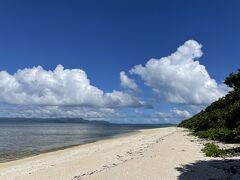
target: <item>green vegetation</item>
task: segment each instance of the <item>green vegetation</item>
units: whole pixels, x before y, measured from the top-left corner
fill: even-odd
[[[179,125],[179,127],[183,127],[191,129],[194,134],[202,138],[206,138],[210,139],[233,143],[240,143],[240,68],[237,73],[231,73],[226,79],[224,83],[233,89],[224,97],[214,102],[204,110],[197,114],[191,118],[183,121]]]
[[[225,150],[219,148],[219,146],[212,143],[207,143],[203,146],[205,147],[201,150],[207,155],[205,156],[216,157],[221,157],[226,155],[226,154]]]

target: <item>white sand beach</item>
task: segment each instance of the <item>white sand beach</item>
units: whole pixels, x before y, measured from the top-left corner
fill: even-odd
[[[201,150],[202,146],[194,137],[188,136],[188,132],[184,129],[173,127],[143,130],[135,134],[130,134],[123,137],[118,137],[93,143],[42,154],[36,156],[10,162],[0,164],[0,180],[7,180],[76,180],[80,179],[103,180],[142,180],[177,179],[197,179],[222,178],[230,176],[238,178],[238,170],[231,172],[231,168],[238,168],[239,164],[238,157],[235,157],[234,160],[224,160],[220,158],[216,159],[205,157]]]

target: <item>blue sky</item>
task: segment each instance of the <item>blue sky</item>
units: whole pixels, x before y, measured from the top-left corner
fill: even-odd
[[[202,56],[194,60],[199,60],[200,64],[205,66],[207,73],[220,85],[224,79],[230,72],[235,71],[240,67],[239,55],[240,49],[240,26],[238,22],[240,17],[240,2],[236,0],[222,1],[195,1],[185,0],[179,1],[175,0],[161,1],[41,1],[11,1],[0,1],[0,70],[8,72],[12,75],[20,69],[29,68],[40,65],[45,70],[54,70],[59,63],[66,69],[80,69],[85,72],[90,83],[105,93],[110,93],[114,90],[139,98],[147,104],[151,104],[154,108],[130,106],[125,104],[120,107],[104,106],[104,114],[111,111],[111,117],[95,116],[90,115],[85,118],[114,120],[128,122],[147,122],[146,119],[151,119],[155,122],[170,121],[179,121],[182,117],[172,115],[178,111],[193,114],[210,103],[211,99],[197,105],[189,101],[182,103],[166,100],[166,96],[162,95],[162,91],[167,91],[169,86],[160,84],[157,88],[161,93],[154,92],[155,85],[152,81],[149,85],[143,85],[149,82],[140,74],[128,72],[136,65],[140,64],[144,65],[151,58],[159,59],[170,55],[188,40],[194,40],[201,45]],[[64,103],[51,104],[33,101],[23,104],[23,100],[15,102],[16,89],[7,97],[0,97],[2,113],[0,115],[5,116],[41,116],[41,114],[36,114],[34,110],[38,109],[39,105],[49,111],[49,107],[60,110],[67,108]],[[139,88],[138,91],[129,90],[129,87],[122,87],[119,77],[120,71],[125,71],[127,76],[135,82]],[[73,104],[77,110],[78,106],[82,111],[76,116],[81,116],[85,111],[99,113],[99,109],[88,104],[83,106],[79,101]],[[38,106],[33,108],[32,113],[19,114],[23,108],[27,111],[31,105]],[[157,112],[166,114],[159,116],[149,116]],[[33,95],[33,90],[28,88],[26,94]],[[69,90],[65,90],[63,94],[65,96]],[[17,114],[11,114],[13,108]],[[142,118],[144,113],[147,118]],[[2,90],[2,96],[6,96]],[[69,114],[62,114],[63,117]]]

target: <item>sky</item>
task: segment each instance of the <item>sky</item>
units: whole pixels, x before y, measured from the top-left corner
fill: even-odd
[[[82,1],[73,0],[67,1],[44,1],[11,0],[0,2],[0,117],[79,117],[91,120],[107,120],[112,122],[129,123],[162,123],[166,122],[175,123],[192,116],[219,98],[224,96],[230,89],[223,84],[225,77],[231,72],[235,72],[240,66],[239,54],[240,50],[240,26],[239,22],[240,14],[240,1],[236,0],[223,1],[191,0],[135,1],[117,1],[98,0]]]

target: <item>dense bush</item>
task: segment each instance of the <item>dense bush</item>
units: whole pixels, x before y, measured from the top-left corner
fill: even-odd
[[[203,111],[199,113],[191,118],[183,121],[178,126],[188,128],[192,130],[194,134],[200,137],[223,141],[228,142],[240,142],[240,69],[236,74],[232,73],[226,78],[225,83],[233,89],[224,97],[214,102]]]
[[[221,157],[226,155],[226,152],[222,149],[219,148],[219,146],[212,143],[207,143],[203,146],[205,147],[201,150],[207,155],[205,156],[216,157]]]
[[[207,129],[209,130],[194,132],[196,133],[193,133],[201,138],[206,138],[214,140],[218,140],[228,142],[235,142],[234,139],[234,133],[233,131],[226,128],[218,128],[214,129]]]

